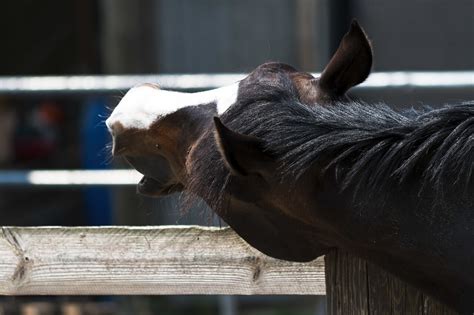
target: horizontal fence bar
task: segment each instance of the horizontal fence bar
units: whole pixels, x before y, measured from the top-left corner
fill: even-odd
[[[199,90],[215,88],[235,82],[244,78],[245,74],[171,74],[169,75],[121,75],[99,76],[58,76],[0,77],[0,94],[59,93],[88,93],[99,92],[108,93],[126,90],[138,84],[146,82],[158,83],[163,89],[186,90]],[[44,186],[111,185],[135,185],[141,177],[137,172],[130,170],[54,170],[32,170],[28,171],[0,171],[0,186],[29,186],[33,185]],[[452,71],[450,72],[377,72],[370,75],[367,81],[363,83],[360,89],[371,89],[422,88],[437,89],[474,88],[474,71]],[[318,72],[313,75],[319,76]]]
[[[236,82],[244,78],[246,74],[236,74],[225,73],[221,74],[182,74],[142,75],[113,75],[91,76],[37,76],[15,77],[0,77],[0,94],[60,93],[70,94],[75,93],[113,93],[126,90],[141,83],[156,83],[163,89],[180,90],[201,90],[217,88]],[[374,89],[382,88],[387,89],[410,88],[432,89],[455,88],[474,88],[474,71],[451,71],[447,72],[373,72],[366,81],[361,85],[360,89]],[[319,73],[312,74],[317,77]]]
[[[308,263],[297,263],[273,259],[255,250],[229,228],[221,228],[190,226],[160,226],[151,227],[2,227],[0,231],[0,295],[131,295],[154,294],[224,294],[229,295],[286,294],[325,295],[325,279],[324,262],[322,257]]]
[[[82,186],[127,185],[135,185],[139,182],[143,175],[134,170],[124,169],[118,170],[37,170],[15,171],[0,171],[0,186]]]

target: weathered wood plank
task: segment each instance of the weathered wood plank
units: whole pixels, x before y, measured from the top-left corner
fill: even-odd
[[[424,298],[422,293],[411,286],[405,284],[401,284],[406,287],[406,292],[405,290],[406,298],[406,304],[404,305],[405,309],[409,309],[412,313],[410,314],[417,315],[424,315]]]
[[[407,299],[407,294],[408,286],[398,278],[391,276],[393,277],[389,277],[390,283],[390,291],[392,295],[391,308],[391,314],[401,314],[405,309],[408,304]],[[417,308],[415,306],[414,311],[417,311]]]
[[[326,266],[326,283],[328,310],[328,314],[333,315],[360,314],[381,314],[394,315],[401,314],[428,315],[434,314],[453,315],[458,314],[433,299],[428,297],[401,280],[377,266],[360,259],[341,250],[336,250],[325,256]]]
[[[392,299],[394,296],[390,290],[391,285],[390,284],[391,280],[389,274],[380,268],[370,263],[367,263],[368,289],[368,295],[370,314],[379,315],[385,315],[392,314],[391,309]],[[400,292],[396,292],[395,295],[396,296],[400,295]],[[404,294],[404,291],[401,292]]]
[[[354,257],[346,252],[338,250],[334,250],[325,256],[326,268],[327,308],[329,314],[337,315],[341,314],[362,314],[366,315],[370,314],[368,302],[367,265],[365,261]]]
[[[440,303],[436,300],[432,298],[425,295],[424,296],[424,314],[427,315],[454,315],[458,314],[446,306]]]
[[[305,294],[310,295],[325,294],[325,279],[323,258],[309,263],[293,263],[270,258],[252,248],[230,229],[208,228],[191,226],[185,227],[162,227],[3,227],[0,232],[0,295],[63,295],[166,294]]]

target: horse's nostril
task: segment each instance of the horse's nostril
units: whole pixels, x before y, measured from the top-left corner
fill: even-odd
[[[116,122],[110,123],[107,121],[106,123],[109,131],[113,137],[115,137],[119,135],[125,131],[125,129],[121,123],[120,122]]]
[[[113,135],[113,140],[112,153],[114,156],[118,156],[126,154],[129,150],[130,146],[129,145],[129,140],[130,140],[127,136],[127,134]]]
[[[114,122],[109,119],[106,121],[106,125],[113,139],[112,154],[115,156],[121,155],[125,153],[125,151],[127,140],[126,134],[124,134],[125,130],[126,130],[122,124],[120,122],[116,121]]]

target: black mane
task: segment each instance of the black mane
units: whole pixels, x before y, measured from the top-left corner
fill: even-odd
[[[397,111],[384,104],[371,105],[360,102],[344,102],[328,105],[308,106],[299,102],[292,81],[282,75],[279,79],[269,83],[252,85],[242,89],[237,102],[220,118],[233,131],[258,137],[264,140],[269,153],[279,160],[281,176],[291,176],[298,177],[318,162],[322,175],[329,171],[334,171],[340,181],[341,189],[363,186],[366,191],[390,191],[386,185],[409,185],[412,189],[414,181],[419,193],[427,187],[442,197],[445,188],[454,189],[458,192],[472,193],[474,158],[474,102],[452,105],[437,109],[425,108],[421,110]],[[221,161],[213,140],[208,139],[206,153],[201,156],[199,179],[195,184],[206,188],[200,193],[215,194],[211,200],[219,199],[218,195],[229,178],[228,172]]]

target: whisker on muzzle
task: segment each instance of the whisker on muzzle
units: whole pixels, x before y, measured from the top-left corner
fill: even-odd
[[[102,157],[103,158],[103,162],[102,160],[101,165],[108,165],[113,161],[114,157],[112,153],[113,144],[112,142],[108,142],[98,153],[98,157]]]

